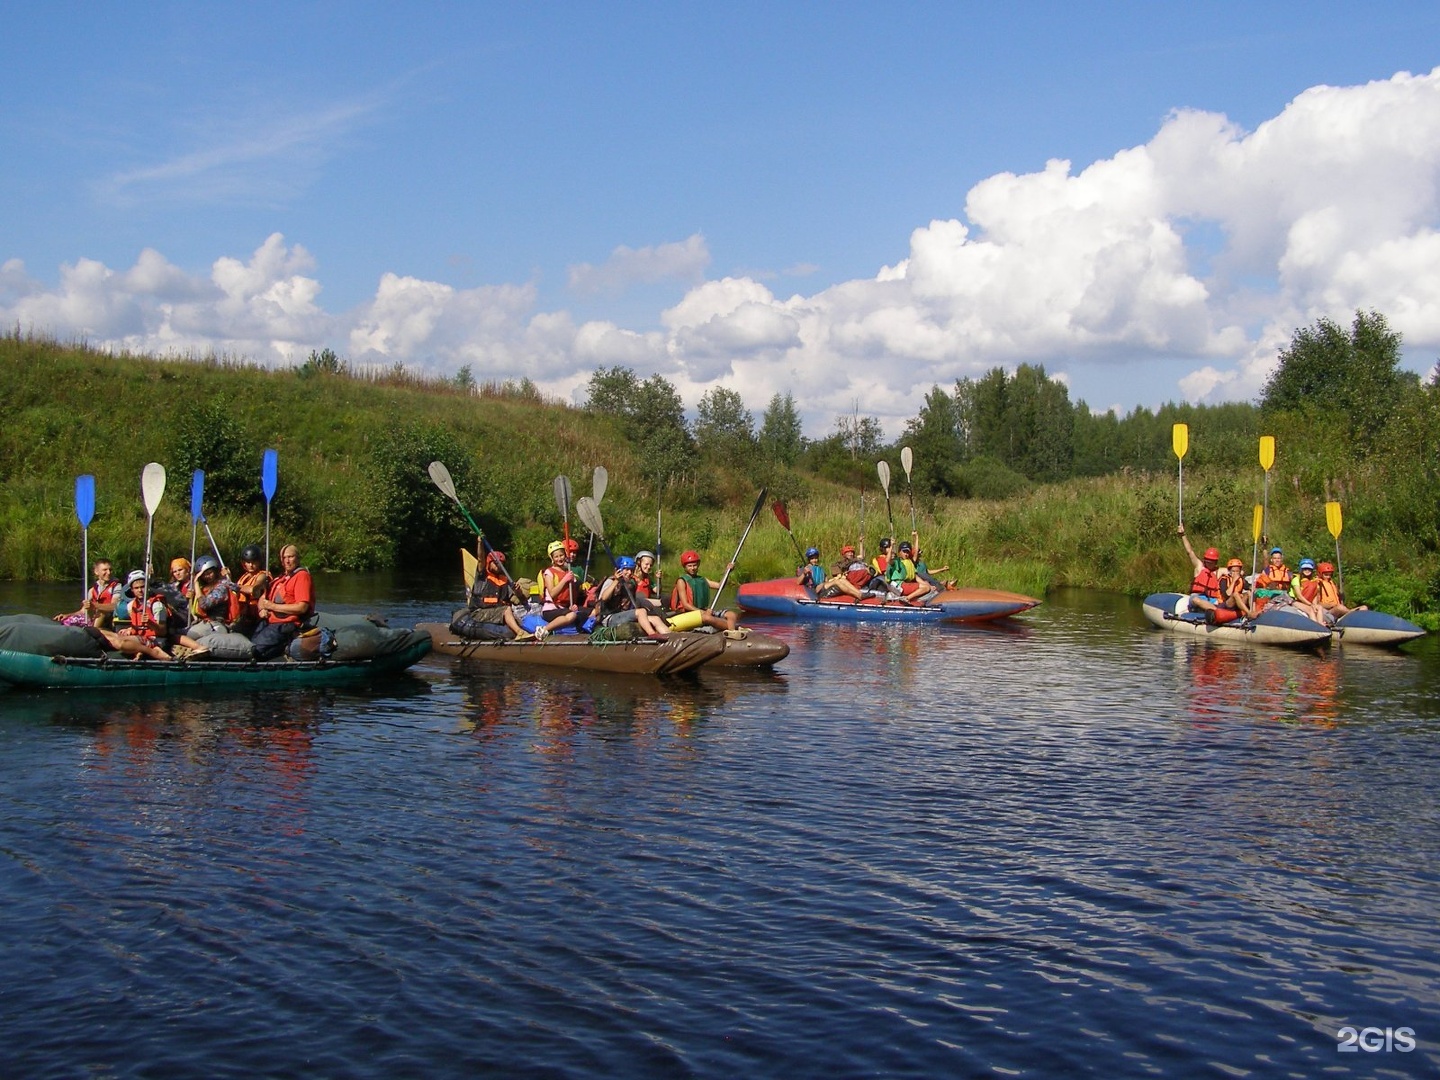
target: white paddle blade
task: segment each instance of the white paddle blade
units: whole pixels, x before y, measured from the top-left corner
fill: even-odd
[[[166,484],[166,472],[162,464],[151,462],[146,465],[142,472],[142,497],[147,514],[153,516],[163,497]]]
[[[428,467],[429,476],[434,484],[448,497],[458,502],[455,486],[448,469],[442,462],[437,460],[431,462]]]
[[[576,503],[576,512],[588,530],[595,535],[604,538],[603,520],[595,500],[583,495]]]
[[[909,445],[901,448],[900,454],[902,466],[907,478],[907,482],[910,480],[913,466],[913,453]]]
[[[885,492],[888,498],[889,493],[890,479],[890,467],[886,461],[882,460],[877,463],[877,471],[880,481]]]
[[[593,496],[593,502],[598,506],[608,486],[608,470],[603,466],[595,466],[592,482]]]

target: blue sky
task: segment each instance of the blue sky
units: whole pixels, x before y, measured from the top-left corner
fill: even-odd
[[[1095,408],[1251,398],[1294,327],[1374,306],[1406,335],[1409,365],[1424,372],[1440,354],[1440,7],[1434,4],[910,4],[545,5],[328,3],[48,5],[5,3],[0,115],[0,314],[8,325],[121,348],[200,355],[213,350],[283,365],[327,345],[355,361],[451,373],[468,364],[480,380],[525,377],[572,401],[595,366],[620,364],[670,377],[691,405],[712,386],[736,388],[758,415],[774,392],[793,391],[814,436],[856,405],[897,434],[931,385],[1021,362],[1042,363]]]

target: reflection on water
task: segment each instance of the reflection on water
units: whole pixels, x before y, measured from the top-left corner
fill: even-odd
[[[5,957],[0,1063],[3,1075],[947,1075],[1416,1074],[1440,1066],[1440,938],[1432,920],[1440,819],[1432,792],[1440,751],[1440,666],[1433,648],[1302,653],[1181,639],[1150,628],[1127,598],[1062,593],[1021,621],[995,628],[766,624],[792,648],[777,672],[703,671],[676,680],[501,670],[439,655],[374,688],[185,696],[0,693],[7,753],[0,760],[0,954]],[[322,596],[408,622],[445,615],[446,589],[364,590],[364,579],[321,580]],[[1381,1061],[1336,1054],[1336,1030],[1345,1024],[1415,1028],[1421,1049]]]

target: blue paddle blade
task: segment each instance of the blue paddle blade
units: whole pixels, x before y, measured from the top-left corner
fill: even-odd
[[[76,478],[75,502],[77,517],[83,529],[88,529],[94,514],[95,506],[95,479],[93,475],[85,474]]]
[[[278,452],[274,449],[268,449],[264,451],[262,462],[262,491],[267,502],[273,499],[277,487],[278,477]]]
[[[193,523],[203,517],[202,507],[205,475],[203,470],[196,469],[193,473],[190,511]]]

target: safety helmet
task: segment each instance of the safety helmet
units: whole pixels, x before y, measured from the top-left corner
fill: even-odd
[[[893,542],[892,538],[886,537],[880,541],[880,550],[884,551],[887,550],[892,546]]]
[[[820,554],[819,550],[814,547],[808,547],[805,552],[805,556],[807,560],[811,558],[818,558]]]
[[[1237,557],[1232,557],[1227,563],[1226,565],[1228,569],[1234,569],[1238,568],[1243,570],[1244,565],[1242,560]]]
[[[563,540],[563,545],[568,555],[572,556],[578,553],[579,549],[578,541],[572,539]]]
[[[507,560],[504,553],[497,549],[491,549],[488,555],[488,561],[494,562],[498,564],[503,563]]]
[[[910,554],[912,551],[912,545],[908,542],[901,542],[898,549],[901,553]]]
[[[171,560],[169,569],[172,573],[178,568],[182,568],[188,571],[192,568],[189,560],[183,557],[177,557]]]
[[[1333,573],[1335,569],[1334,565],[1327,561],[1319,562],[1317,569],[1318,573]]]
[[[219,561],[212,555],[205,555],[198,558],[194,565],[194,575],[198,578],[210,571],[219,571],[221,568]]]
[[[1219,555],[1218,549],[1212,547],[1206,549],[1202,557],[1204,561],[1218,561],[1220,556]]]
[[[135,583],[143,581],[147,578],[143,570],[136,569],[131,571],[127,576],[125,582],[125,588],[127,592]]]
[[[856,555],[856,550],[854,546],[848,544],[841,547],[840,553],[843,557],[847,555],[852,556]]]
[[[692,549],[688,549],[681,554],[679,561],[682,566],[695,564],[699,564],[701,560],[698,552]]]
[[[546,547],[547,556],[552,556],[558,551],[566,551],[566,547],[563,540],[557,540],[552,542]]]
[[[264,557],[263,552],[260,546],[255,544],[251,544],[244,547],[240,553],[240,558],[242,562],[252,562],[258,565],[262,562]]]
[[[639,559],[648,557],[653,561],[656,557],[654,553],[648,550],[642,550],[636,553],[635,558],[638,562]]]
[[[629,570],[634,571],[636,563],[635,559],[629,556],[622,555],[616,558],[615,563],[615,569],[618,571]]]
[[[1272,548],[1269,553],[1272,556],[1279,554],[1284,554],[1281,548],[1277,546]]]
[[[1316,568],[1316,562],[1312,559],[1307,557],[1301,559],[1299,565],[1299,570],[1310,570],[1314,571]]]

